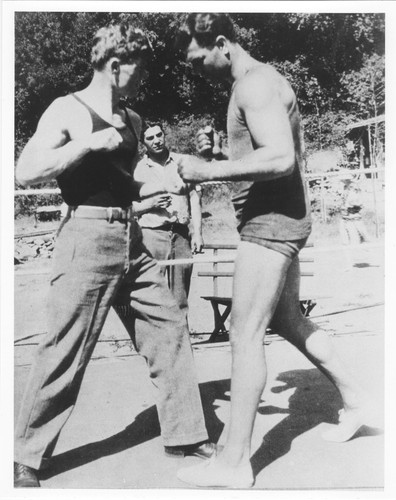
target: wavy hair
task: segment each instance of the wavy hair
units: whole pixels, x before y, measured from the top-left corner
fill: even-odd
[[[99,29],[94,37],[91,55],[91,62],[95,70],[101,70],[109,59],[113,57],[118,57],[121,63],[127,63],[132,61],[137,58],[141,58],[148,59],[152,52],[152,47],[145,33],[140,29],[128,24],[121,24],[117,25],[112,25]]]
[[[237,43],[237,36],[234,24],[232,20],[227,14],[221,13],[192,13],[187,16],[185,23],[179,31],[176,38],[175,44],[177,49],[186,50],[193,37],[201,47],[212,47],[215,43],[217,36],[222,35],[233,43]]]

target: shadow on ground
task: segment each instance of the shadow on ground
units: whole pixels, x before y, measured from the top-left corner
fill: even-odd
[[[252,456],[251,463],[255,477],[265,468],[273,462],[285,455],[290,451],[293,440],[322,423],[336,424],[338,420],[338,412],[342,407],[342,401],[338,392],[322,373],[316,369],[301,370],[301,369],[280,373],[276,380],[283,384],[271,388],[272,392],[278,393],[295,388],[295,393],[290,397],[288,409],[265,406],[259,408],[258,412],[263,415],[278,413],[289,415],[269,431],[264,437],[261,445]],[[354,438],[382,433],[381,429],[371,428],[364,426],[355,434]]]
[[[361,263],[357,263],[353,265],[353,267],[358,268],[377,267],[378,268],[381,266],[377,265],[373,265],[369,263],[363,262]]]
[[[294,370],[280,373],[276,380],[283,384],[271,388],[272,392],[278,393],[295,388],[294,394],[289,398],[289,409],[264,406],[259,409],[259,414],[288,413],[287,417],[269,431],[264,437],[261,445],[254,454],[251,460],[253,470],[255,475],[276,460],[288,453],[294,439],[323,422],[337,423],[337,410],[341,407],[341,400],[334,388],[318,370],[314,369]]]
[[[139,414],[133,422],[120,432],[108,438],[81,446],[67,451],[54,456],[51,459],[49,468],[40,472],[40,479],[45,480],[62,473],[79,467],[104,457],[118,453],[147,441],[155,438],[160,435],[160,429],[156,407],[152,406]]]
[[[255,477],[266,467],[289,452],[294,439],[322,423],[336,423],[338,419],[338,411],[342,405],[339,395],[330,382],[316,369],[300,369],[281,373],[275,380],[281,384],[271,388],[271,392],[278,393],[295,388],[294,394],[289,398],[289,405],[287,409],[269,405],[260,407],[258,413],[262,415],[281,414],[288,414],[285,418],[265,435],[261,445],[256,451],[251,460]],[[40,473],[40,478],[44,480],[107,456],[118,453],[160,436],[160,427],[156,407],[152,406],[137,416],[135,420],[123,430],[105,439],[84,445],[54,456],[51,460],[50,468]],[[229,401],[230,379],[224,379],[201,384],[200,388],[206,422],[210,439],[214,442],[218,441],[223,430],[224,424],[217,416],[215,410],[219,407],[213,403],[217,400]],[[363,428],[356,436],[367,435],[373,435],[374,430],[367,428]]]
[[[160,436],[160,426],[156,406],[154,405],[141,412],[133,422],[120,432],[102,440],[86,444],[51,457],[50,468],[40,471],[40,479],[45,480],[62,473],[77,468],[106,456],[112,455],[134,447]],[[217,442],[223,429],[223,424],[216,415],[215,410],[217,406],[213,404],[216,399],[230,399],[225,394],[230,388],[230,380],[221,380],[217,381],[209,382],[200,385],[201,396],[203,404],[205,417],[210,439],[214,442]]]

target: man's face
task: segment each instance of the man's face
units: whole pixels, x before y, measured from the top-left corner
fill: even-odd
[[[148,153],[154,155],[162,153],[165,149],[165,138],[163,130],[159,126],[155,126],[147,129],[144,134],[144,143],[147,149]]]
[[[118,86],[119,91],[120,90],[121,94],[127,97],[135,97],[139,90],[141,83],[147,76],[146,65],[144,59],[138,58],[133,61],[129,63],[121,63],[119,67]]]
[[[223,80],[226,76],[228,65],[226,60],[220,50],[216,45],[212,47],[203,47],[198,44],[195,38],[192,39],[185,52],[187,62],[191,64],[194,72],[203,76],[209,79],[218,80]]]

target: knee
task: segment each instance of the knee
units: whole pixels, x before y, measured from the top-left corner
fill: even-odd
[[[238,351],[254,348],[253,349],[259,348],[263,345],[266,329],[266,327],[250,327],[246,326],[242,328],[238,328],[231,326],[229,334],[230,334],[230,344],[233,352]]]
[[[299,312],[292,319],[288,318],[278,319],[271,326],[278,334],[299,348],[304,348],[312,334],[318,330],[318,327]]]

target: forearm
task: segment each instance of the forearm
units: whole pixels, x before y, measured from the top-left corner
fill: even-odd
[[[90,150],[88,142],[75,140],[55,149],[40,150],[27,147],[23,152],[18,162],[16,170],[16,177],[19,183],[25,186],[47,181],[54,179],[67,170],[77,167],[83,158]]]
[[[195,193],[190,196],[191,216],[191,221],[193,234],[196,235],[202,236],[202,214],[201,199],[197,192],[192,192]]]
[[[192,209],[191,214],[192,231],[194,235],[202,236],[202,218],[201,213],[193,212],[193,210]]]
[[[149,198],[141,201],[134,201],[132,202],[132,206],[133,214],[139,217],[145,213],[149,213],[152,207],[153,206],[151,206]]]
[[[238,160],[229,160],[213,161],[208,167],[208,181],[221,180],[240,181],[240,180],[263,181],[276,179],[290,174],[293,170],[295,163],[294,153],[276,153],[268,148],[260,148]]]

